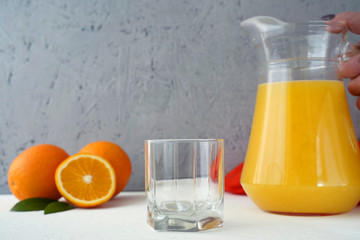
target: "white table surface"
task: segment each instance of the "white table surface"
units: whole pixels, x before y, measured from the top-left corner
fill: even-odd
[[[360,240],[360,206],[356,207],[350,212],[341,215],[312,217],[286,216],[267,213],[260,210],[254,205],[248,197],[225,193],[224,215],[225,219],[223,228],[194,233],[174,232],[157,232],[146,224],[146,211],[145,194],[141,192],[124,192],[100,207],[92,209],[74,209],[69,211],[45,215],[42,211],[32,212],[13,212],[9,211],[18,200],[12,195],[0,195],[0,240],[15,239],[121,239],[154,239],[159,240],[164,239],[168,240],[177,239],[181,240],[212,239],[220,240],[239,239],[304,239],[308,240],[315,239],[339,239],[343,240],[352,239]]]

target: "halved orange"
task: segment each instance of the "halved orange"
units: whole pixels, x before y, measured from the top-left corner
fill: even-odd
[[[94,207],[106,202],[113,196],[116,188],[116,179],[114,169],[108,161],[98,156],[90,154],[76,154],[69,157],[60,164],[56,170],[55,177],[56,186],[63,197],[69,202],[76,206],[88,208],[89,207]]]

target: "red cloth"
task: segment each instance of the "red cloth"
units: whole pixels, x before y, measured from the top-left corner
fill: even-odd
[[[211,175],[211,180],[215,182],[218,182],[218,174],[220,163],[222,163],[222,148],[220,148],[218,154],[216,158],[213,162],[211,168],[211,172],[210,177]]]
[[[243,164],[245,163],[242,163],[236,167],[227,174],[226,173],[225,180],[225,191],[228,192],[236,194],[246,195],[245,191],[244,190],[241,185],[240,181],[242,169],[243,169]]]

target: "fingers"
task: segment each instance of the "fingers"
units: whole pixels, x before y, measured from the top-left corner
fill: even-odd
[[[350,60],[342,63],[340,67],[339,72],[342,78],[354,78],[360,75],[360,54],[356,54],[358,55],[353,56]]]
[[[346,25],[348,29],[352,32],[356,34],[360,34],[360,12],[344,12],[336,15],[334,19],[331,20],[331,22],[338,22]],[[331,29],[331,32],[338,33],[342,32],[339,30],[341,29]]]
[[[350,80],[348,84],[348,89],[351,94],[356,96],[360,96],[360,54],[357,55],[353,57],[347,62],[342,63],[340,69],[340,75],[344,78],[350,78]],[[357,106],[360,110],[360,100],[358,97],[357,102]]]
[[[350,59],[350,61],[342,63],[341,67],[340,68],[340,75],[344,78],[350,78],[350,80],[348,84],[348,89],[351,94],[355,96],[360,96],[360,54],[358,54]],[[360,100],[358,97],[357,104],[357,105],[360,110]]]
[[[359,110],[360,108],[360,97],[358,97],[357,100],[356,105]]]
[[[350,79],[350,80],[348,84],[348,89],[351,94],[355,96],[360,96],[360,75],[355,78]],[[359,103],[360,105],[360,102]]]
[[[353,95],[358,96],[356,104],[357,108],[360,109],[360,54],[354,56],[348,61],[342,63],[339,70],[338,70],[342,78],[351,78],[348,84],[348,88],[349,92]],[[338,33],[342,32],[341,26],[340,28],[330,24],[334,22],[338,23],[343,24],[352,32],[356,34],[360,34],[360,12],[344,12],[336,15],[335,18],[328,22],[330,23],[328,30],[334,33]]]

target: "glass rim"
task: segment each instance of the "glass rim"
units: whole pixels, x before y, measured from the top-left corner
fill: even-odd
[[[348,27],[344,23],[335,21],[314,20],[311,20],[309,21],[290,22],[286,24],[288,25],[293,26],[300,26],[319,27],[334,27],[342,30],[341,31],[341,32],[346,31],[348,31]]]
[[[313,25],[333,25],[338,26],[345,27],[347,26],[343,23],[338,21],[333,21],[317,20],[311,20],[307,21],[299,21],[289,22],[285,24],[296,24]]]
[[[225,139],[217,138],[211,138],[207,139],[203,138],[205,139],[149,139],[145,140],[145,143],[183,143],[206,142],[223,142],[224,140]]]

